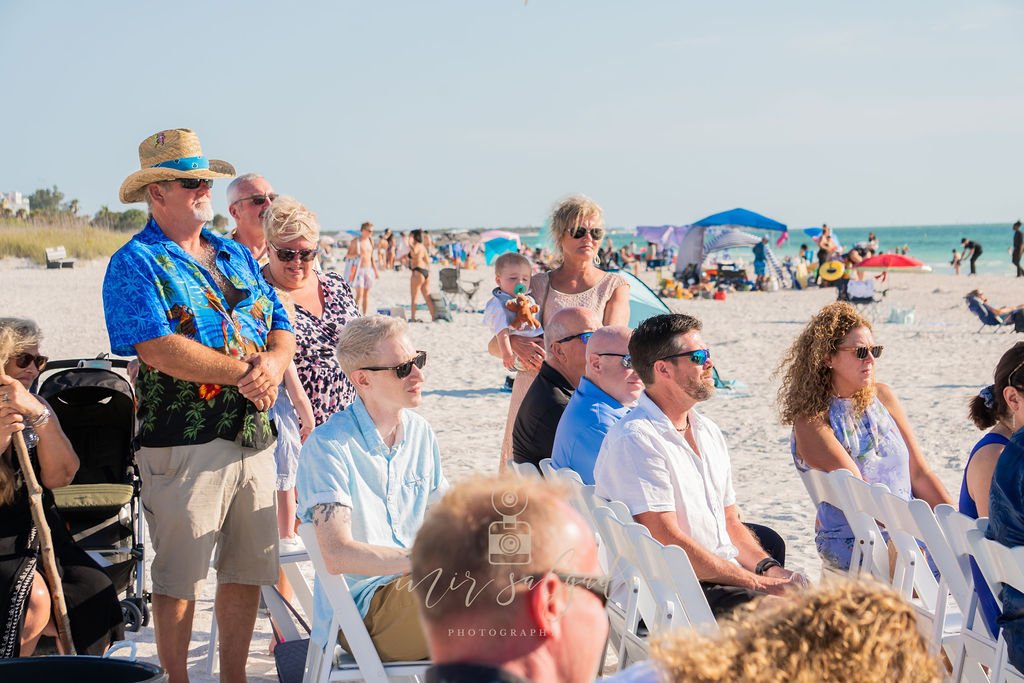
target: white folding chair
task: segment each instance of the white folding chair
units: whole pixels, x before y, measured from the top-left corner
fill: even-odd
[[[845,503],[840,507],[854,535],[854,544],[849,571],[850,576],[872,576],[887,584],[892,584],[886,540],[880,529],[872,512],[876,506],[870,491],[870,486],[847,469],[839,469],[828,473],[828,477],[838,495]]]
[[[943,647],[952,661],[955,657],[963,620],[959,599],[953,598],[954,605],[950,605],[951,594],[966,596],[969,590],[959,565],[947,540],[939,527],[934,513],[928,503],[919,499],[904,500],[893,494],[885,486],[875,485],[870,488],[877,504],[878,513],[893,541],[897,553],[896,566],[908,564],[906,571],[911,577],[912,594],[904,596],[916,610],[919,626],[935,654]],[[930,566],[929,558],[939,572],[937,579]],[[913,554],[905,553],[908,548]]]
[[[671,615],[674,605],[657,605],[650,587],[645,581],[637,565],[636,554],[624,529],[624,524],[611,509],[605,506],[595,508],[594,514],[603,543],[608,549],[608,557],[611,563],[608,572],[613,588],[607,609],[620,664],[648,659],[647,641],[637,633],[641,616],[649,627],[661,619],[671,621]]]
[[[950,505],[943,504],[935,508],[934,514],[957,565],[956,571],[939,566],[944,575],[958,571],[962,581],[949,581],[950,591],[962,614],[962,622],[958,640],[955,647],[950,658],[953,668],[952,680],[957,681],[963,680],[988,682],[988,676],[984,669],[991,670],[994,665],[997,641],[990,631],[981,611],[970,562],[973,557],[973,551],[967,539],[967,533],[985,524],[985,519],[976,520],[960,513]]]
[[[846,505],[846,499],[836,490],[834,478],[824,471],[813,469],[798,470],[800,477],[815,507],[816,513],[819,506],[823,504],[828,504],[840,510]],[[826,573],[835,576],[842,576],[855,573],[860,570],[844,572],[822,557],[822,579]],[[860,568],[860,559],[865,553],[864,545],[867,541],[863,539],[855,539],[854,557],[851,561],[851,568]]]
[[[538,478],[542,476],[540,471],[534,464],[527,462],[523,463],[509,462],[509,465],[512,471],[522,477],[533,477]]]
[[[552,477],[556,471],[552,464],[552,460],[550,457],[542,459],[539,463],[539,469],[544,477]]]
[[[394,678],[410,677],[419,679],[430,665],[430,661],[382,663],[363,622],[344,577],[328,572],[313,527],[307,523],[299,527],[299,533],[304,542],[321,589],[325,592],[333,612],[325,651],[311,641],[308,650],[304,683],[324,683],[336,681],[365,681],[375,683],[386,683]],[[352,654],[344,654],[336,640],[342,632],[345,636]]]
[[[639,524],[626,524],[624,530],[636,551],[640,570],[646,582],[651,589],[657,605],[674,604],[675,608],[670,623],[660,620],[652,626],[651,630],[675,627],[704,628],[714,632],[718,630],[718,626],[699,581],[685,552],[677,546],[665,546],[650,535],[645,527]]]
[[[1001,589],[1004,583],[1020,591],[1024,591],[1024,546],[1010,548],[996,541],[986,538],[982,529],[977,528],[967,531],[967,540],[973,551],[974,556],[989,587],[1002,610]],[[989,679],[994,683],[1013,681],[1019,683],[1024,680],[1024,674],[1008,661],[1007,646],[1002,630],[997,641],[995,659]]]

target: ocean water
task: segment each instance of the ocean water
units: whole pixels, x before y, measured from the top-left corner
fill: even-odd
[[[984,273],[1013,275],[1014,271],[1009,252],[1012,242],[1012,221],[1001,224],[974,224],[876,227],[836,227],[833,232],[845,250],[866,239],[869,232],[875,232],[883,252],[891,252],[893,248],[909,247],[908,255],[927,263],[938,273],[952,273],[951,258],[953,249],[962,252],[960,241],[964,237],[982,244],[983,252],[977,263],[978,271]],[[776,233],[772,233],[772,249],[782,258],[796,255],[801,244],[807,244],[813,257],[816,250],[815,242],[800,228],[790,228],[790,238],[781,246],[775,246]],[[639,249],[647,245],[636,239],[634,229],[613,228],[608,232],[616,248],[635,240]],[[538,233],[527,233],[522,240],[531,246],[545,245],[548,240]],[[731,256],[750,261],[752,256],[747,248],[733,249]],[[969,272],[969,266],[961,269],[961,273]]]

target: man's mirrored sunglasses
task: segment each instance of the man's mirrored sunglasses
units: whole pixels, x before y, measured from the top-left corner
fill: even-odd
[[[565,343],[571,341],[575,339],[579,339],[585,344],[589,342],[589,340],[593,334],[593,331],[586,331],[578,334],[570,335],[561,339],[557,340],[556,343]]]
[[[694,350],[673,354],[656,360],[660,360],[665,361],[677,358],[688,357],[695,365],[704,365],[710,358],[710,349],[697,349]]]
[[[631,356],[629,354],[613,353],[599,353],[595,355],[602,356],[620,357],[622,367],[629,369],[633,368]]]

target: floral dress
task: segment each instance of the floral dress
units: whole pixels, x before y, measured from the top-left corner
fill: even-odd
[[[355,398],[354,388],[343,372],[336,356],[338,341],[340,332],[349,321],[359,316],[359,311],[350,288],[339,273],[332,272],[317,274],[323,294],[323,316],[318,318],[299,305],[295,304],[296,314],[293,321],[297,347],[295,362],[300,381],[312,405],[316,425],[320,425],[335,413],[345,409]]]
[[[877,396],[861,415],[857,415],[852,399],[832,398],[828,414],[829,424],[840,443],[853,459],[864,481],[870,484],[879,483],[886,485],[893,494],[905,500],[911,499],[911,483],[909,465],[909,450],[895,422]],[[818,552],[823,560],[838,568],[845,570],[849,568],[854,540],[854,535],[842,512],[827,503],[822,503],[818,508],[815,539]],[[791,440],[792,453],[796,467],[803,472],[811,468],[796,454],[795,435]]]

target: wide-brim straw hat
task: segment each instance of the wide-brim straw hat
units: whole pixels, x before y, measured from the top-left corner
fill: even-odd
[[[122,203],[134,203],[145,201],[145,187],[151,183],[186,178],[211,179],[235,177],[235,168],[226,161],[204,158],[198,136],[191,129],[172,129],[161,131],[147,138],[139,145],[140,170],[129,175],[121,185],[119,195]]]

